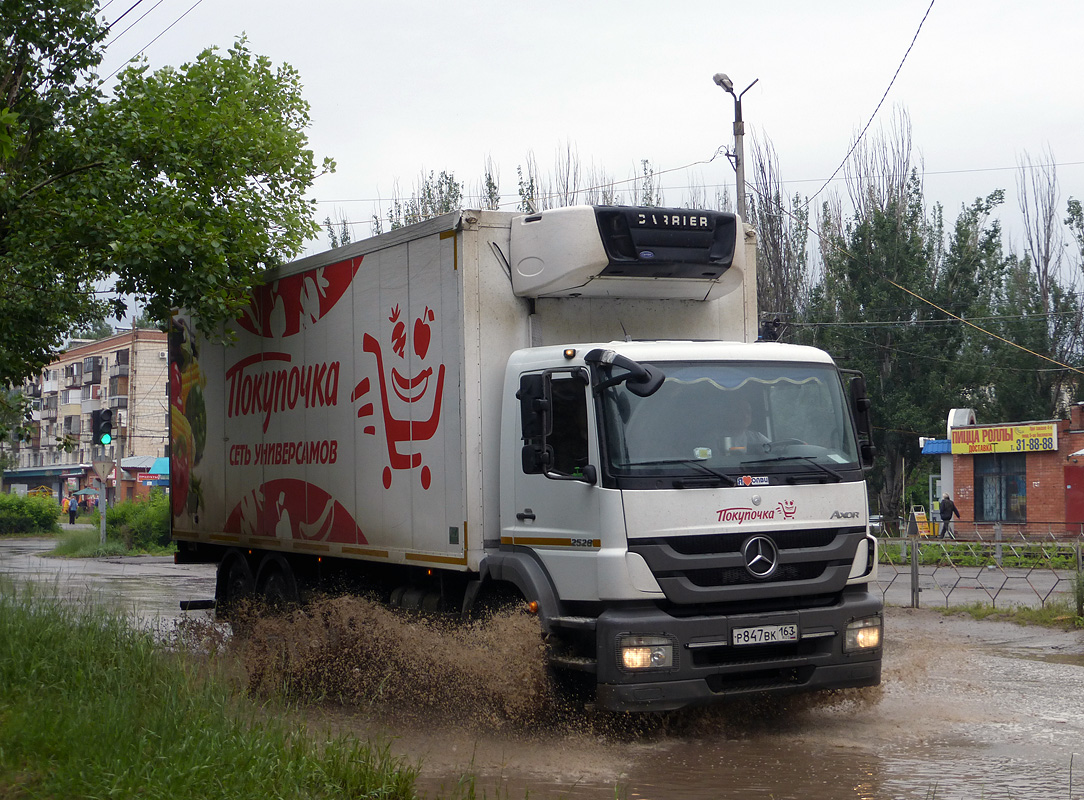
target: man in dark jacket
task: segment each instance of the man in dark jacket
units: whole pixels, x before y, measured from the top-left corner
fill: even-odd
[[[959,512],[948,493],[944,493],[940,502],[939,508],[942,524],[940,538],[955,538],[952,532],[951,524],[954,514],[958,519],[960,516]]]

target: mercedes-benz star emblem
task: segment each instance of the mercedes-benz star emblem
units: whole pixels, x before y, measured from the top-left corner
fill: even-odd
[[[754,577],[760,579],[765,579],[771,576],[778,566],[778,549],[772,540],[764,536],[754,536],[747,540],[742,547],[742,554],[744,558],[746,570]]]

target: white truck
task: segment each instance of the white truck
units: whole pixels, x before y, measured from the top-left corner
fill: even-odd
[[[171,331],[171,487],[178,560],[218,563],[216,602],[221,610],[245,595],[292,601],[312,588],[347,584],[382,594],[392,606],[470,614],[508,602],[523,602],[538,616],[553,667],[588,681],[600,706],[625,711],[669,710],[737,694],[877,685],[880,681],[883,606],[876,582],[877,544],[869,532],[865,474],[873,455],[864,382],[840,371],[826,353],[809,347],[757,341],[754,234],[733,213],[676,209],[579,206],[528,214],[465,209],[304,259],[269,272],[226,345],[200,337],[182,312]]]

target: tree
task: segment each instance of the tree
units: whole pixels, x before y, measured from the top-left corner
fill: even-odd
[[[500,204],[499,171],[490,156],[485,159],[484,172],[480,194],[480,207],[484,210],[499,210]]]
[[[459,209],[463,206],[464,187],[451,172],[443,171],[438,176],[431,170],[427,177],[423,172],[409,199],[404,198],[397,186],[393,194],[392,206],[387,213],[387,219],[392,230]]]
[[[168,318],[165,320],[157,320],[150,316],[144,308],[133,320],[131,327],[134,329],[158,329],[168,333]]]
[[[641,177],[639,205],[653,207],[660,207],[664,205],[663,193],[660,181],[648,159],[641,159]]]
[[[123,299],[104,303],[93,298],[96,282],[113,280],[117,297],[135,296],[154,318],[165,318],[176,305],[190,308],[208,331],[238,312],[247,301],[246,291],[263,270],[296,255],[304,241],[318,231],[312,202],[303,199],[317,172],[304,132],[309,120],[297,72],[252,54],[242,38],[224,55],[214,49],[205,50],[191,64],[150,72],[144,63],[123,70],[111,98],[106,98],[93,72],[103,55],[104,24],[97,20],[95,0],[53,0],[46,4],[0,0],[0,331],[0,382],[18,382],[53,359],[68,331],[124,309]]]
[[[878,452],[872,484],[877,487],[878,507],[889,520],[900,516],[906,464],[916,461],[918,435],[944,424],[944,411],[930,399],[943,396],[941,371],[937,370],[946,354],[939,340],[930,337],[928,323],[935,318],[933,308],[917,303],[897,286],[902,285],[928,297],[936,295],[927,270],[928,255],[921,208],[921,193],[917,178],[908,184],[905,194],[884,204],[870,203],[862,215],[845,226],[839,219],[821,227],[832,237],[822,281],[811,291],[810,316],[812,342],[830,352],[842,366],[864,372],[874,405],[875,441]]]
[[[753,139],[752,158],[752,179],[754,191],[749,204],[749,221],[757,231],[757,292],[759,313],[789,320],[795,318],[804,306],[810,283],[807,255],[808,233],[808,207],[797,195],[789,199],[784,198],[777,155],[770,139],[757,137]]]
[[[115,331],[104,319],[99,319],[91,322],[85,326],[73,331],[71,336],[74,339],[97,340],[107,338],[114,335]]]
[[[333,221],[329,214],[325,219],[323,224],[328,236],[331,248],[336,248],[351,243],[352,239],[349,223],[344,213],[340,210],[337,214],[337,218]]]

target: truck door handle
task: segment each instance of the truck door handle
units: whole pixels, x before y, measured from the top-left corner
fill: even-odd
[[[528,508],[523,511],[516,514],[517,520],[521,521],[535,521],[536,517],[532,510]]]

